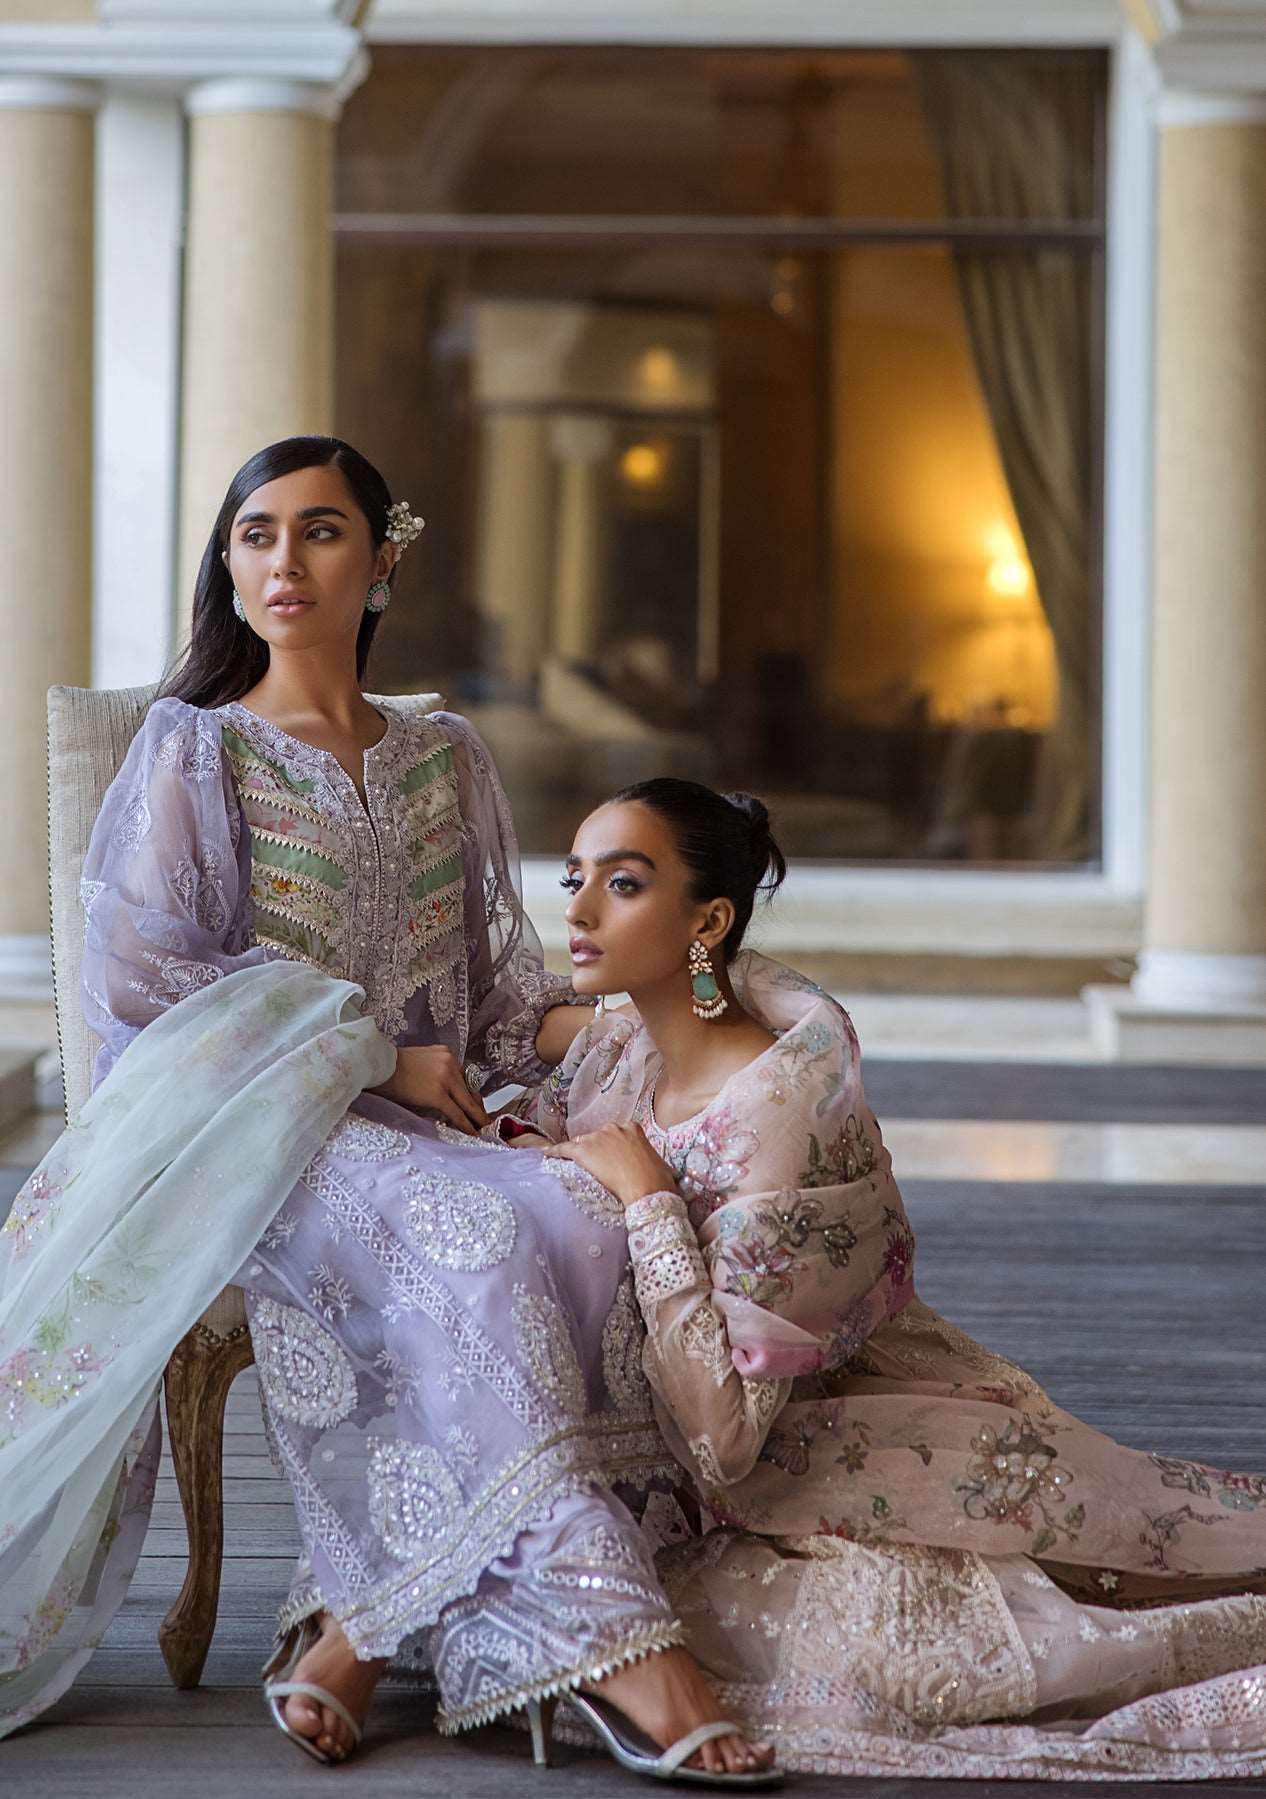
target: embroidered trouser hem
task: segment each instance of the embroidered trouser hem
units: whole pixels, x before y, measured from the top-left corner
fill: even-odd
[[[603,1489],[560,1500],[546,1522],[521,1533],[511,1554],[491,1564],[473,1595],[447,1606],[431,1635],[430,1651],[441,1698],[439,1729],[450,1735],[519,1710],[528,1700],[552,1696],[682,1642],[685,1635],[664,1594],[640,1529],[620,1501]]]

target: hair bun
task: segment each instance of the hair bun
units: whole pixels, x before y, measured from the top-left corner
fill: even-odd
[[[763,886],[771,894],[781,885],[786,873],[785,860],[773,836],[768,808],[760,798],[747,792],[738,791],[725,794],[725,798],[746,820],[749,830],[752,863],[757,886]]]

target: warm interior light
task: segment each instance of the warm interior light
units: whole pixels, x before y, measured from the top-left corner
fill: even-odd
[[[1017,556],[1000,555],[989,564],[986,578],[989,588],[998,595],[1018,598],[1027,592],[1030,580],[1028,566]]]
[[[1005,523],[1000,522],[989,528],[984,537],[984,549],[989,560],[986,572],[986,585],[993,594],[1008,598],[1019,598],[1028,592],[1031,584],[1031,573],[1028,562],[1012,528]]]
[[[671,395],[679,387],[680,375],[678,359],[674,352],[664,347],[650,347],[643,352],[637,362],[637,379],[639,385],[647,394],[661,396]]]
[[[645,488],[658,485],[664,475],[665,459],[663,450],[649,443],[635,443],[627,448],[620,457],[619,468],[621,476],[631,485]]]

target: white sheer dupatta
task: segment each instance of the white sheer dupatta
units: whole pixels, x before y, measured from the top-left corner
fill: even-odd
[[[392,1073],[396,1049],[360,1011],[363,989],[299,964],[275,960],[211,980],[142,1030],[19,1194],[0,1235],[0,1737],[35,1715],[70,1685],[123,1596],[143,1537],[157,1436],[156,1387],[174,1345],[241,1266],[298,1179],[354,1099]],[[148,1444],[149,1478],[136,1481],[137,1456],[144,1463]]]

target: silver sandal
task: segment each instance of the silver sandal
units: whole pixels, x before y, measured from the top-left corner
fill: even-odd
[[[264,1698],[274,1722],[281,1733],[319,1762],[328,1765],[344,1760],[347,1756],[335,1757],[320,1749],[314,1740],[294,1730],[285,1719],[284,1700],[293,1695],[308,1697],[334,1712],[352,1731],[354,1750],[364,1738],[362,1728],[341,1701],[324,1689],[314,1684],[290,1679],[300,1660],[320,1637],[320,1629],[311,1617],[298,1626],[293,1647],[288,1654],[284,1643],[264,1667]],[[277,1679],[268,1678],[275,1672]]]
[[[750,1773],[712,1772],[683,1765],[706,1743],[730,1735],[744,1736],[741,1727],[728,1720],[700,1725],[664,1750],[615,1706],[597,1695],[571,1691],[560,1694],[558,1700],[529,1700],[526,1708],[532,1736],[534,1759],[537,1766],[548,1767],[553,1713],[558,1702],[566,1703],[597,1735],[611,1756],[626,1770],[651,1779],[726,1788],[769,1788],[783,1783],[782,1770],[771,1768]]]

